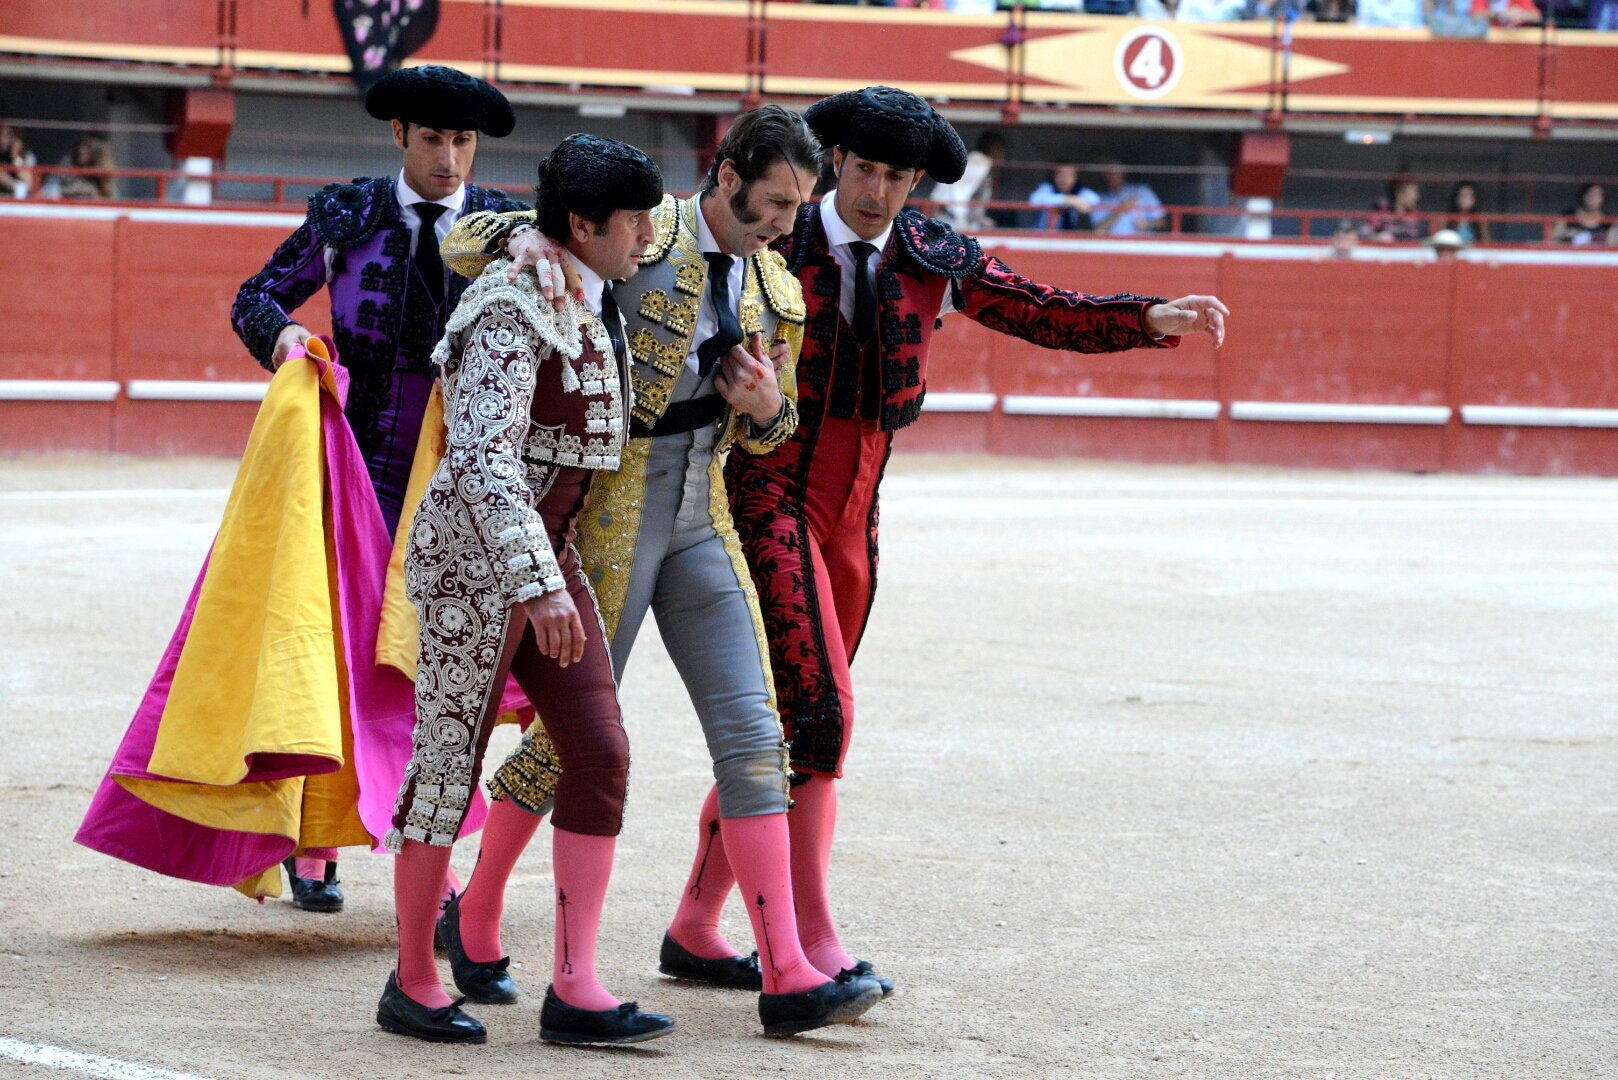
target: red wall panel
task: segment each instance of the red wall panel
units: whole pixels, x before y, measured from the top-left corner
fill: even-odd
[[[0,355],[0,379],[68,379],[107,380],[113,378],[114,220],[10,217],[0,224]]]

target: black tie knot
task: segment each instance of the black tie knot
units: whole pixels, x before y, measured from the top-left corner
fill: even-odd
[[[428,202],[418,202],[411,207],[417,214],[420,222],[417,233],[413,261],[435,307],[443,302],[445,295],[445,269],[441,258],[438,239],[434,229],[435,223],[449,208],[441,204]]]
[[[857,339],[864,340],[874,331],[876,322],[876,302],[869,261],[871,255],[878,251],[874,244],[857,240],[849,243],[849,248],[854,257],[854,301],[851,327]]]
[[[734,263],[732,256],[717,252],[703,252],[709,264],[709,296],[716,318],[716,332],[699,345],[697,352],[699,377],[705,379],[721,357],[743,341],[743,335],[730,293],[729,280]]]
[[[878,250],[874,244],[864,241],[857,241],[850,242],[849,247],[857,259],[864,261],[868,261],[871,255]]]

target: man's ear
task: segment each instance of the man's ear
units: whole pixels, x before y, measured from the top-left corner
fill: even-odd
[[[594,233],[590,222],[579,214],[569,212],[569,235],[574,241],[582,244],[589,241]]]
[[[395,145],[401,149],[406,149],[408,142],[408,124],[397,119],[390,121]]]
[[[909,189],[913,192],[922,179],[926,176],[925,170],[918,168]]]
[[[735,193],[742,185],[741,179],[732,159],[727,158],[720,164],[717,176],[718,180],[718,188],[727,198]]]

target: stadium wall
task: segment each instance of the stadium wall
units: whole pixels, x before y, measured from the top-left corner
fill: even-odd
[[[925,417],[899,438],[900,449],[1091,457],[1152,462],[1234,462],[1319,467],[1618,475],[1618,340],[1608,330],[1618,319],[1618,254],[1493,249],[1453,263],[1436,263],[1423,248],[1361,249],[1351,261],[1327,260],[1322,245],[1066,238],[986,237],[986,246],[1029,277],[1077,286],[1094,293],[1218,294],[1235,312],[1224,350],[1190,339],[1178,349],[1095,356],[1044,351],[951,317],[935,340]],[[231,332],[227,313],[237,288],[300,221],[295,215],[166,209],[25,206],[0,206],[0,327],[0,452],[89,451],[140,454],[239,454],[267,379]],[[298,314],[315,330],[330,318],[320,296]]]

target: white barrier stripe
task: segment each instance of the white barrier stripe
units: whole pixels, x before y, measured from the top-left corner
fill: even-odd
[[[1448,406],[1381,405],[1239,401],[1230,403],[1230,416],[1234,420],[1281,422],[1397,424],[1411,425],[1445,425],[1452,414]]]
[[[76,380],[0,380],[0,400],[21,401],[111,401],[117,397],[120,385],[114,381]]]
[[[1002,410],[1009,415],[1060,416],[1212,420],[1218,418],[1220,407],[1217,401],[1156,399],[1006,395],[1002,401]]]
[[[6,1058],[30,1065],[35,1065],[108,1080],[207,1080],[196,1075],[73,1051],[43,1044],[33,1044],[0,1036],[0,1058]]]
[[[22,203],[0,203],[0,216],[67,218],[83,220],[114,220],[121,216],[124,211],[117,207],[63,206]]]
[[[303,214],[271,211],[188,210],[181,208],[143,209],[126,207],[65,206],[24,203],[0,203],[0,216],[108,221],[122,218],[142,222],[191,224],[216,224],[234,226],[269,226],[297,228],[305,219]]]
[[[208,401],[262,401],[267,391],[269,382],[156,380],[132,380],[127,383],[127,396],[132,400]]]
[[[991,412],[997,399],[997,395],[993,393],[953,392],[930,392],[923,398],[923,412],[986,413]]]
[[[1618,428],[1618,409],[1511,406],[1462,405],[1460,409],[1463,423],[1480,425],[1591,428]]]

